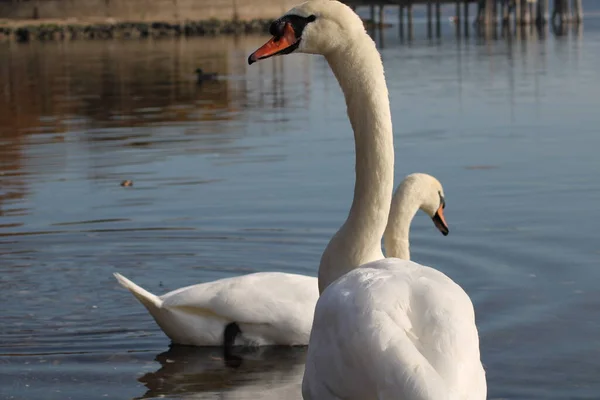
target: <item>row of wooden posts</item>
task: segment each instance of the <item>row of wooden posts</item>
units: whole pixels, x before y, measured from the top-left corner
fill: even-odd
[[[576,23],[582,22],[583,18],[582,0],[554,0],[552,16],[549,16],[549,0],[454,0],[456,12],[453,20],[459,32],[462,23],[467,34],[469,27],[469,3],[477,3],[477,11],[474,24],[486,26],[498,24],[509,25],[513,20],[515,25],[527,25],[531,24],[544,25],[551,21],[554,25],[558,25],[571,22]],[[440,36],[441,30],[441,0],[403,0],[398,3],[399,9],[399,20],[402,33],[405,18],[410,32],[413,21],[413,6],[425,4],[427,8],[427,20],[429,37],[432,33],[433,12],[435,7],[435,16],[436,36]],[[353,6],[360,5],[370,5],[371,22],[375,23],[376,7],[379,6],[379,24],[383,26],[384,22],[384,4],[377,0],[365,0],[356,2],[349,1]]]
[[[512,14],[515,24],[520,25],[536,24],[541,25],[549,22],[549,0],[502,0],[500,1],[490,0],[479,1],[477,20],[483,24],[498,23],[499,19],[503,24],[510,24]],[[583,19],[583,10],[581,0],[572,0],[572,8],[569,4],[569,0],[554,0],[554,5],[551,20],[553,24],[559,24],[571,22],[580,23]]]

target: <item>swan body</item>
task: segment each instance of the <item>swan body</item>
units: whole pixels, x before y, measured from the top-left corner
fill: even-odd
[[[232,345],[306,345],[309,337],[315,304],[318,298],[316,278],[297,274],[274,272],[262,272],[228,278],[181,288],[159,297],[150,293],[119,274],[114,274],[120,284],[130,290],[134,295],[148,310],[162,330],[174,343],[187,345],[208,346],[220,346],[224,344],[224,331],[229,324],[235,323],[242,334],[232,338]]]
[[[486,380],[480,358],[474,311],[470,299],[463,289],[440,271],[406,260],[388,258],[366,264],[344,275],[324,291],[318,302],[309,348],[304,379],[303,394],[305,399],[477,399],[486,399]]]
[[[469,297],[460,287],[440,271],[405,260],[378,257],[381,250],[377,240],[384,233],[390,211],[394,162],[392,124],[387,90],[381,58],[372,39],[368,36],[360,19],[349,7],[335,0],[310,0],[294,8],[272,24],[270,31],[274,38],[250,56],[250,62],[276,55],[298,52],[324,55],[344,93],[349,118],[354,132],[356,155],[356,178],[354,198],[347,220],[329,243],[319,266],[319,287],[321,294],[316,306],[302,388],[303,397],[307,400],[343,399],[348,400],[485,399],[487,390],[484,370],[480,361],[479,342],[473,307]],[[437,202],[425,204],[424,208],[431,216],[445,206],[441,192]],[[352,261],[368,260],[358,264]]]
[[[129,290],[147,309],[164,332],[174,343],[201,346],[220,346],[225,344],[227,327],[235,323],[234,337],[230,338],[232,345],[307,345],[312,325],[315,305],[319,295],[317,277],[278,272],[259,272],[185,287],[159,296],[152,294],[118,273],[114,274],[120,284]],[[416,213],[425,203],[428,196],[437,201],[440,184],[435,178],[427,174],[415,173],[406,177],[398,187],[393,199],[393,212],[390,216],[390,226],[385,235],[387,254],[396,257],[409,257],[409,227]],[[444,222],[442,227],[434,216],[433,221],[445,235],[448,229]]]

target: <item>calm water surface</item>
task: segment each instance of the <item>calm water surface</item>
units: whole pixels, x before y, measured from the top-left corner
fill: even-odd
[[[264,37],[177,40],[0,44],[0,397],[10,399],[119,399],[152,397],[214,399],[299,399],[305,349],[266,349],[245,355],[239,368],[225,367],[218,350],[172,347],[142,306],[112,278],[112,272],[121,272],[149,290],[159,294],[186,285],[257,271],[278,270],[315,275],[322,250],[347,213],[353,186],[353,142],[341,92],[323,58],[295,55],[246,66],[246,56],[264,41]],[[445,186],[451,235],[442,237],[423,214],[415,220],[411,236],[414,260],[439,268],[463,286],[474,301],[491,399],[591,399],[600,397],[600,251],[598,246],[600,143],[600,23],[590,19],[583,30],[572,30],[561,36],[524,33],[510,39],[457,41],[447,25],[441,41],[427,41],[422,24],[417,26],[413,43],[400,42],[393,27],[378,39],[386,69],[394,119],[397,179],[416,171],[434,173]],[[197,66],[223,74],[223,79],[197,86],[193,72]],[[134,187],[120,187],[123,179],[133,180]]]

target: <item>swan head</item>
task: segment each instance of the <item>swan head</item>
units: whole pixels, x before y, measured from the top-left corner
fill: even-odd
[[[339,50],[344,49],[351,43],[365,34],[364,24],[358,15],[348,6],[335,0],[309,0],[293,8],[272,23],[269,30],[273,37],[265,44],[248,57],[248,63],[251,64],[259,60],[268,58],[273,56],[294,53],[301,53],[327,55]]]
[[[444,211],[446,203],[444,192],[442,185],[436,178],[430,175],[422,173],[415,173],[408,176],[403,180],[399,190],[409,193],[420,203],[419,209],[423,211],[431,217],[437,229],[445,236],[450,232],[444,215]]]

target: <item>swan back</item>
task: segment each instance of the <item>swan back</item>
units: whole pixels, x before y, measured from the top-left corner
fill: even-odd
[[[305,375],[303,381],[303,396],[305,400],[329,398],[356,400],[371,398],[387,399],[400,398],[404,400],[446,399],[450,400],[485,399],[486,393],[485,372],[480,361],[479,342],[472,303],[463,289],[441,272],[406,260],[389,258],[367,264],[344,275],[324,291],[318,301],[309,345]]]

